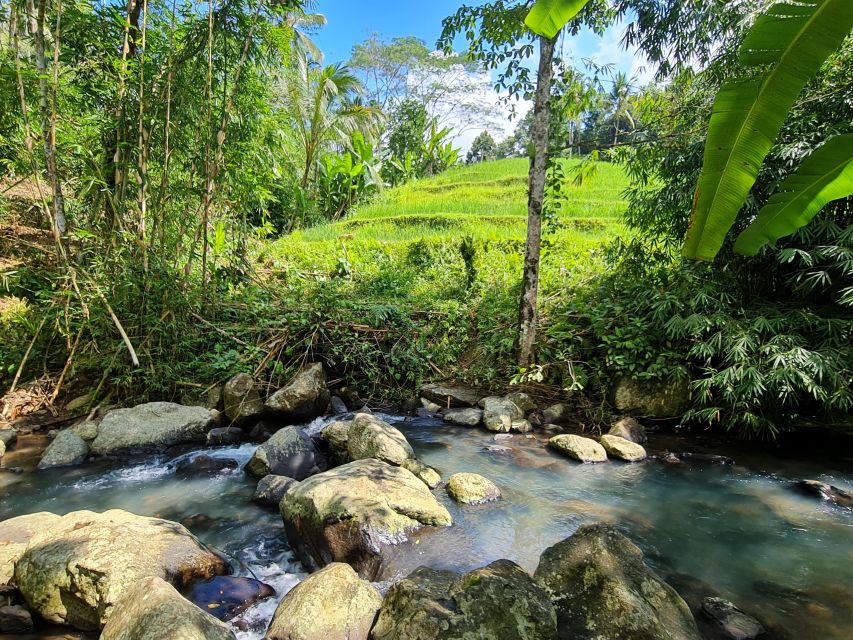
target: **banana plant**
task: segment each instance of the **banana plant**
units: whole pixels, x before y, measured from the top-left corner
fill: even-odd
[[[554,38],[566,23],[577,15],[590,0],[537,0],[529,12],[525,20],[527,27],[536,34],[549,39]]]
[[[706,141],[703,167],[698,181],[690,223],[683,249],[684,257],[711,261],[717,254],[757,178],[760,167],[775,141],[791,107],[806,84],[817,72],[823,63],[842,43],[853,27],[853,7],[850,0],[803,0],[797,4],[777,3],[758,18],[747,34],[739,52],[739,61],[744,67],[757,71],[753,78],[725,83],[716,96]],[[766,233],[752,230],[740,244],[741,249],[757,250],[754,242],[763,237],[762,243],[777,239],[776,230],[796,229],[812,217],[801,215],[804,210],[814,207],[814,201],[787,196],[791,206],[781,208],[772,216],[773,224],[768,224],[770,213],[755,221]],[[830,147],[837,153],[845,153],[834,144]],[[823,189],[812,194],[831,192]],[[793,179],[791,185],[796,187],[799,183]]]

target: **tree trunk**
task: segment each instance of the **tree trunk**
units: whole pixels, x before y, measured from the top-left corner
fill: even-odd
[[[547,39],[540,36],[540,57],[535,95],[532,137],[534,153],[529,172],[527,234],[519,318],[518,363],[519,368],[528,368],[533,360],[533,350],[536,337],[537,303],[541,246],[541,217],[543,205],[548,156],[550,90],[553,72],[552,65],[556,39]]]

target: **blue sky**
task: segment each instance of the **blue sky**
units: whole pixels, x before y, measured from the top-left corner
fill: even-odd
[[[353,46],[362,41],[372,33],[377,32],[387,39],[400,36],[413,35],[422,39],[432,47],[440,33],[442,18],[454,13],[465,0],[369,0],[365,1],[345,0],[317,0],[316,11],[325,15],[328,20],[328,25],[313,37],[315,41],[325,53],[327,62],[343,61],[348,59]],[[624,27],[616,24],[602,38],[586,30],[566,44],[579,64],[581,58],[593,57],[599,64],[614,64],[621,70],[637,74],[641,63],[635,60],[632,52],[622,50],[618,43]],[[468,0],[469,5],[478,0]]]

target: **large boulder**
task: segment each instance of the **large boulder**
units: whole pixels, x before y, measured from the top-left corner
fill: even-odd
[[[607,435],[612,435],[620,437],[640,445],[646,444],[647,440],[645,429],[635,418],[629,416],[621,418],[612,425]]]
[[[489,431],[505,433],[510,431],[514,422],[519,422],[524,420],[524,414],[520,408],[513,402],[506,398],[491,396],[483,399],[483,423]]]
[[[699,640],[700,636],[694,619],[687,604],[675,591],[646,566],[641,550],[612,526],[604,524],[583,525],[574,535],[543,551],[534,577],[550,594],[556,610],[559,640],[599,640],[605,638],[618,638],[622,640]]]
[[[98,455],[113,455],[162,449],[172,445],[204,441],[208,432],[214,425],[214,420],[209,410],[202,407],[185,406],[167,402],[152,402],[131,408],[113,410],[105,415],[98,429],[98,434],[91,446],[92,452]]]
[[[615,408],[622,413],[660,418],[680,417],[688,408],[690,399],[689,384],[688,380],[674,381],[644,381],[622,376],[615,383],[612,393],[612,402]]]
[[[560,434],[549,439],[548,445],[558,451],[581,462],[590,463],[603,462],[607,460],[607,456],[606,451],[602,445],[589,438],[584,437],[572,434]]]
[[[364,578],[373,579],[378,575],[381,565],[383,548],[406,541],[408,533],[425,525],[446,526],[452,524],[451,516],[430,492],[426,485],[408,470],[373,459],[355,461],[309,478],[287,492],[281,502],[280,509],[289,541],[296,549],[305,564],[310,567],[323,566],[336,561],[350,563]]]
[[[14,569],[14,564],[26,549],[31,538],[36,534],[46,530],[60,520],[60,516],[47,512],[39,512],[20,516],[0,522],[0,585],[6,585],[12,580]]]
[[[59,433],[46,449],[38,465],[38,469],[45,469],[64,466],[76,465],[85,461],[89,453],[89,447],[85,440],[71,431],[67,430]]]
[[[333,464],[343,464],[350,461],[348,449],[349,433],[354,421],[351,420],[347,421],[336,421],[331,423],[324,427],[320,433],[320,438],[327,446],[330,459]]]
[[[397,429],[373,415],[359,412],[355,417],[348,433],[347,449],[350,460],[357,460],[369,458],[375,458],[397,466],[401,465],[404,461],[415,457],[411,446],[403,434]]]
[[[278,507],[283,497],[287,491],[299,483],[295,479],[285,476],[270,474],[265,476],[259,481],[253,496],[253,501],[261,505]]]
[[[30,609],[50,622],[70,625],[83,630],[96,630],[104,625],[119,601],[144,578],[154,576],[183,587],[197,579],[208,579],[229,569],[224,560],[206,548],[182,525],[162,519],[138,516],[121,510],[111,510],[100,514],[89,511],[72,512],[35,534],[15,565],[14,579]]]
[[[308,577],[287,593],[278,606],[266,635],[267,640],[367,640],[383,598],[373,585],[361,579],[349,565],[342,563],[332,563]]]
[[[446,487],[448,494],[457,502],[474,505],[497,500],[501,497],[501,492],[495,484],[483,476],[475,473],[456,473],[449,478]]]
[[[421,387],[420,396],[436,404],[442,408],[467,407],[476,407],[483,395],[475,390],[467,387],[461,386],[434,384],[426,384]]]
[[[149,576],[139,580],[128,588],[116,605],[114,612],[103,629],[99,640],[233,640],[234,636],[229,627],[181,596],[172,585],[157,576]]]
[[[553,640],[556,636],[556,616],[548,594],[519,566],[508,560],[499,560],[462,576],[449,572],[420,567],[407,577],[395,583],[387,593],[372,633],[373,640],[456,640],[466,638],[482,640]]]
[[[281,418],[295,421],[312,419],[325,413],[330,401],[330,394],[326,386],[326,376],[321,363],[313,363],[297,374],[288,385],[277,391],[268,398],[265,407],[268,412]]]
[[[321,463],[317,450],[312,440],[300,429],[296,427],[286,427],[276,432],[263,444],[259,446],[245,467],[246,472],[255,477],[260,478],[270,474],[287,476],[297,480],[301,480],[319,471]]]
[[[646,458],[646,450],[639,444],[618,436],[609,434],[604,434],[600,439],[601,444],[609,456],[630,462],[640,461]]]
[[[259,420],[264,410],[264,406],[252,377],[245,373],[240,373],[231,378],[223,387],[224,412],[230,422],[240,426],[252,425]]]
[[[476,408],[465,408],[447,411],[443,416],[443,421],[462,426],[477,426],[481,424],[483,419],[483,410]]]

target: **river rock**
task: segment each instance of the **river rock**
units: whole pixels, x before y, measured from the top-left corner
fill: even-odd
[[[228,567],[222,558],[208,550],[186,529],[177,523],[161,519],[138,516],[121,510],[111,510],[100,514],[89,511],[72,512],[35,534],[15,565],[14,580],[29,608],[50,622],[70,625],[83,630],[98,630],[109,618],[118,601],[144,578],[154,576],[179,585],[186,585],[197,579],[206,579],[225,572]]]
[[[250,426],[259,420],[264,410],[264,404],[256,387],[252,376],[245,373],[239,373],[233,377],[224,385],[222,394],[225,414],[230,422],[242,426]]]
[[[152,402],[131,408],[113,410],[106,414],[99,426],[98,434],[91,446],[92,452],[98,455],[112,455],[162,449],[172,445],[203,441],[214,424],[210,411],[202,407],[185,406],[167,402]]]
[[[680,417],[688,407],[690,398],[688,380],[674,381],[650,381],[638,380],[627,377],[621,377],[616,382],[612,392],[612,403],[618,411],[628,414],[639,415],[660,418]]]
[[[5,455],[6,449],[6,445],[1,440],[0,443],[0,458],[1,458]]]
[[[297,480],[301,480],[319,471],[321,466],[317,450],[313,442],[301,429],[292,426],[281,429],[274,434],[263,444],[259,446],[245,467],[246,472],[255,477],[260,478],[270,474],[287,476]]]
[[[520,410],[526,416],[536,409],[536,404],[528,394],[520,391],[515,391],[506,395],[505,398],[515,404]]]
[[[482,423],[483,415],[483,410],[476,408],[461,409],[451,410],[445,413],[443,417],[443,421],[462,426],[477,426]]]
[[[330,401],[330,406],[332,413],[338,415],[347,413],[348,409],[347,405],[340,397],[336,396],[331,396]]]
[[[89,453],[89,446],[80,436],[68,430],[59,433],[44,452],[38,465],[39,470],[80,464],[85,461]]]
[[[350,460],[358,460],[368,458],[375,458],[391,464],[399,466],[406,460],[415,457],[411,446],[405,437],[399,430],[371,414],[359,413],[355,417],[348,433],[347,449]]]
[[[330,394],[326,386],[326,376],[321,363],[313,363],[297,374],[288,385],[277,391],[268,398],[265,407],[268,412],[286,419],[297,421],[309,420],[321,415],[326,411],[330,401]]]
[[[814,480],[801,480],[794,485],[801,492],[807,495],[811,495],[843,507],[853,508],[853,495],[841,489],[823,482]]]
[[[456,473],[449,478],[446,487],[448,493],[456,502],[475,505],[497,500],[501,497],[501,492],[495,484],[481,475],[473,473]]]
[[[534,577],[550,594],[557,613],[559,640],[596,640],[607,638],[626,640],[701,640],[696,624],[688,606],[675,591],[646,566],[641,550],[612,526],[604,524],[583,525],[574,535],[543,551]]]
[[[266,636],[267,640],[366,640],[382,603],[382,596],[371,584],[361,579],[349,565],[335,562],[312,574],[287,593],[278,606]]]
[[[408,470],[427,485],[431,489],[437,488],[441,481],[441,476],[436,470],[421,462],[415,459],[407,459],[402,463],[401,467]]]
[[[637,420],[632,417],[623,417],[613,424],[609,430],[608,435],[612,435],[620,437],[640,445],[646,444],[647,440],[645,429]]]
[[[495,432],[509,432],[514,421],[522,420],[524,417],[523,413],[515,403],[505,398],[491,396],[483,399],[483,423],[488,430]]]
[[[606,434],[600,437],[600,441],[606,452],[613,457],[630,462],[642,460],[646,458],[646,451],[641,445],[618,436]]]
[[[407,470],[375,459],[365,459],[352,462],[309,478],[287,492],[281,502],[280,508],[288,539],[308,567],[321,566],[337,561],[350,563],[365,579],[376,578],[381,566],[381,556],[383,547],[405,542],[408,533],[425,525],[446,526],[452,523],[450,515],[431,493],[424,483]]]
[[[6,605],[0,607],[0,633],[15,634],[25,634],[32,633],[34,629],[32,617],[29,611],[20,605]]]
[[[572,410],[569,405],[562,403],[555,403],[544,409],[542,413],[542,420],[543,424],[565,424],[571,420],[572,414]]]
[[[442,407],[434,402],[425,398],[421,397],[420,400],[422,407],[427,413],[432,415],[437,414],[442,410]],[[416,413],[418,410],[416,407]]]
[[[245,432],[240,428],[233,426],[213,428],[207,435],[207,444],[211,446],[231,445],[240,443],[245,438]]]
[[[12,429],[0,429],[0,444],[4,445],[4,451],[6,447],[10,449],[16,443],[17,439],[17,432]]]
[[[267,506],[279,507],[278,506],[285,493],[299,482],[294,479],[286,476],[270,474],[265,476],[259,481],[252,498],[254,502]]]
[[[159,577],[149,576],[139,580],[128,588],[114,608],[114,612],[103,629],[99,640],[233,640],[234,636],[229,627],[187,600],[171,585]]]
[[[249,440],[252,442],[263,443],[269,440],[272,436],[280,427],[280,425],[275,425],[265,420],[261,420],[249,431]]]
[[[185,592],[186,598],[219,620],[227,621],[238,615],[257,602],[275,596],[277,592],[270,586],[253,578],[233,576],[216,576],[209,580],[199,581],[194,582]]]
[[[511,432],[523,433],[527,433],[532,432],[533,428],[530,422],[524,418],[520,420],[513,420],[510,427]]]
[[[353,421],[336,421],[329,424],[320,432],[320,439],[327,445],[330,458],[333,464],[339,465],[350,461],[348,449],[349,434]]]
[[[732,603],[721,598],[713,597],[708,597],[703,600],[701,609],[703,614],[715,622],[730,640],[754,640],[765,633],[764,627],[756,620],[739,609]]]
[[[75,434],[88,443],[92,441],[97,437],[100,420],[95,419],[91,420],[84,420],[77,423],[69,428],[68,431]]]
[[[551,437],[548,442],[549,446],[581,462],[588,463],[592,463],[603,462],[607,460],[607,455],[603,446],[592,439],[572,434],[563,434]]]
[[[223,472],[233,470],[239,468],[239,463],[235,459],[214,457],[205,454],[201,454],[179,461],[175,467],[175,473],[178,477],[213,476]]]
[[[60,520],[60,516],[47,512],[39,512],[20,516],[0,522],[0,585],[5,585],[12,581],[14,570],[14,564],[26,549],[31,538],[39,532],[43,532],[55,524]]]
[[[372,636],[373,640],[456,640],[466,638],[481,640],[553,640],[556,636],[556,616],[548,595],[521,567],[508,560],[500,560],[461,576],[450,572],[421,567],[392,586],[384,599]]]
[[[426,384],[421,387],[420,395],[430,401],[435,403],[441,408],[470,407],[476,407],[482,395],[478,391],[464,386],[451,386],[436,384]]]

